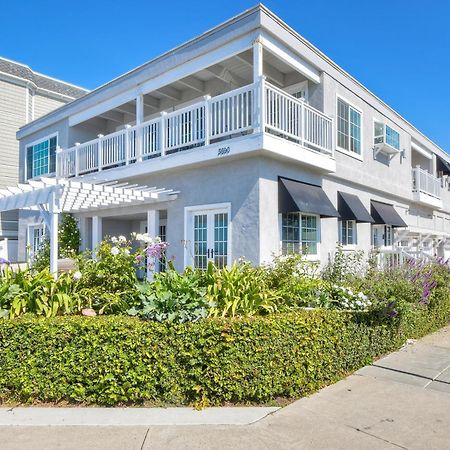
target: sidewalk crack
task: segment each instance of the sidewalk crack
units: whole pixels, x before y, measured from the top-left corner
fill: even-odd
[[[147,437],[150,430],[150,428],[147,428],[147,430],[144,437],[143,441],[141,445],[140,450],[143,450],[145,442],[146,442]]]
[[[372,437],[394,446],[405,450],[409,450],[408,447],[405,447],[401,445],[386,439],[385,439],[359,428],[347,425],[348,427],[353,429],[357,431]]]

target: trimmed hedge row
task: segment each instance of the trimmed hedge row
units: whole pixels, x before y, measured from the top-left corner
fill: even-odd
[[[446,324],[450,321],[449,295],[444,295],[440,301],[426,307],[407,307],[399,317],[389,320],[328,310],[301,311],[262,317],[230,319],[210,319],[195,323],[170,325],[117,316],[91,318],[75,317],[59,317],[51,319],[27,318],[0,321],[0,401],[32,402],[37,401],[53,402],[64,401],[111,405],[122,403],[138,404],[146,400],[174,404],[212,405],[227,402],[269,402],[279,397],[298,398],[339,379],[383,354],[396,349],[408,338],[417,338]]]

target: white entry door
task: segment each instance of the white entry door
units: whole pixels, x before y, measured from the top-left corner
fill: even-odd
[[[229,226],[230,216],[230,211],[228,206],[223,208],[205,209],[194,210],[189,208],[187,220],[187,233],[188,235],[186,264],[202,270],[206,269],[209,261],[212,261],[217,267],[222,268],[230,264]]]

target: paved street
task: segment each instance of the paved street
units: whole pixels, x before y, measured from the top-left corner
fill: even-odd
[[[250,425],[108,426],[0,426],[0,450],[106,449],[111,450],[176,449],[354,449],[450,449],[450,326],[376,362],[374,366],[364,368],[352,376],[309,397],[298,401]]]

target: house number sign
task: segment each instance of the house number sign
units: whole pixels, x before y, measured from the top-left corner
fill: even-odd
[[[223,156],[230,153],[230,146],[226,146],[228,147],[222,147],[218,148],[218,152],[217,155],[219,156]]]

